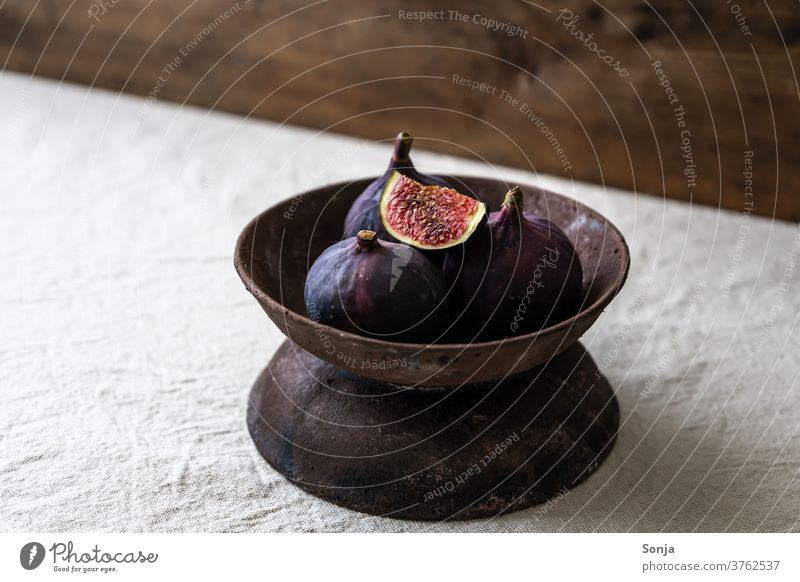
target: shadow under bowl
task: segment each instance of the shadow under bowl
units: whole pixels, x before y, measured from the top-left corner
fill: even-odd
[[[355,199],[374,178],[333,184],[297,195],[262,212],[247,225],[237,240],[234,257],[235,268],[245,286],[272,320],[290,340],[306,351],[342,369],[380,381],[405,386],[451,386],[495,380],[542,365],[575,343],[591,326],[620,290],[626,279],[630,261],[628,248],[622,235],[604,216],[573,199],[521,183],[526,210],[547,218],[563,230],[575,246],[583,267],[582,306],[575,316],[534,333],[501,340],[463,344],[415,344],[388,341],[357,335],[315,322],[306,316],[303,296],[307,273],[316,258],[330,245],[341,240],[345,215]],[[471,194],[493,209],[499,208],[510,184],[501,180],[461,176],[448,176],[462,192]]]

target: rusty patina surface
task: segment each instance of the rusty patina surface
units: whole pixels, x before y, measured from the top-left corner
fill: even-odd
[[[406,389],[357,376],[319,359],[286,340],[252,388],[247,417],[248,427],[257,449],[270,465],[297,485],[319,497],[357,511],[403,519],[434,520],[483,518],[528,507],[558,496],[585,480],[600,464],[612,449],[619,422],[619,409],[612,390],[580,343],[575,344],[547,365],[500,381],[449,388]]]

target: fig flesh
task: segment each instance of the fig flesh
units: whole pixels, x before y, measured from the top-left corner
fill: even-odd
[[[375,232],[363,230],[356,236],[339,242],[325,250],[310,268],[305,285],[304,297],[307,313],[313,320],[342,330],[388,341],[428,343],[438,338],[448,323],[446,298],[447,287],[441,271],[418,251],[406,245],[379,240]]]
[[[395,173],[390,178],[386,189],[380,201],[380,213],[384,228],[393,238],[422,250],[441,250],[459,245],[467,241],[483,222],[486,215],[486,208],[484,204],[449,187],[422,184],[406,176]]]
[[[443,266],[444,277],[451,285],[452,306],[462,334],[481,341],[500,339],[534,332],[570,317],[578,311],[582,296],[582,269],[579,257],[567,236],[556,226],[546,219],[523,211],[523,196],[518,186],[508,193],[501,209],[491,214],[487,222],[464,247],[447,252]]]
[[[395,137],[393,154],[388,168],[384,174],[369,184],[354,202],[349,210],[345,219],[344,238],[355,237],[360,230],[369,230],[377,233],[378,237],[385,240],[391,240],[382,224],[379,211],[379,204],[382,196],[392,175],[396,172],[409,177],[422,184],[448,186],[447,182],[437,177],[424,174],[417,171],[412,162],[409,155],[413,142],[413,137],[405,132],[401,132]]]

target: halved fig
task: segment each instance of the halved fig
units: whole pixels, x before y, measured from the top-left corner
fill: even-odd
[[[390,178],[396,171],[426,185],[450,186],[450,184],[442,178],[435,176],[427,175],[417,171],[410,157],[410,153],[414,138],[406,132],[400,132],[394,140],[394,151],[387,169],[382,175],[369,184],[353,203],[346,217],[345,222],[344,238],[355,237],[360,230],[368,230],[376,232],[379,238],[386,240],[392,240],[387,234],[381,222],[379,207],[380,200],[387,187]]]
[[[387,232],[397,240],[422,250],[437,250],[450,248],[463,243],[471,236],[486,217],[486,208],[484,204],[451,188],[433,185],[424,185],[395,171],[387,182],[380,203],[380,214],[382,223]]]

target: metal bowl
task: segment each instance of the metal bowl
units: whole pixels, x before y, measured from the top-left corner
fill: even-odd
[[[235,267],[245,286],[272,320],[290,340],[306,351],[338,367],[379,381],[411,387],[434,386],[443,387],[494,380],[531,369],[546,362],[572,345],[585,333],[620,290],[626,279],[630,260],[628,248],[622,235],[604,216],[573,199],[532,186],[520,185],[525,195],[525,210],[539,214],[559,226],[574,243],[582,263],[584,276],[582,309],[574,316],[534,333],[502,340],[463,344],[410,344],[374,339],[342,331],[316,322],[306,316],[303,298],[306,275],[313,261],[330,245],[341,240],[344,218],[352,202],[372,179],[333,184],[302,193],[261,213],[246,226],[236,242],[234,259]],[[462,191],[467,192],[497,209],[510,185],[500,180],[460,176],[448,176]]]

